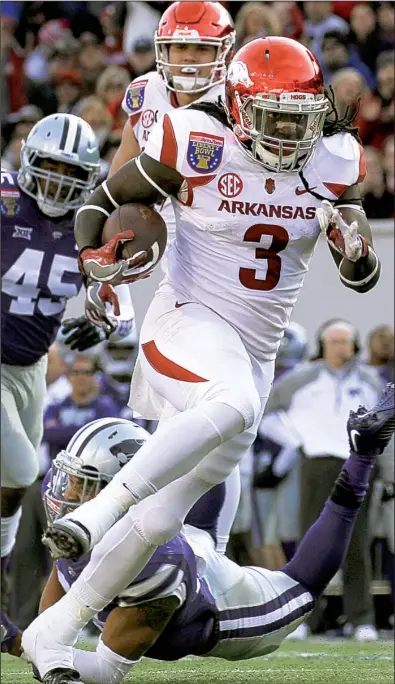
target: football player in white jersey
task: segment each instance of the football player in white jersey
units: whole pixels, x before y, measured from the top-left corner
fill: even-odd
[[[324,90],[322,72],[311,51],[295,41],[281,37],[260,38],[244,46],[231,61],[226,83],[226,112],[211,104],[201,104],[166,114],[151,133],[145,152],[103,183],[77,215],[75,233],[84,274],[99,282],[119,282],[129,264],[116,260],[117,236],[107,246],[99,248],[104,218],[119,204],[136,201],[151,203],[170,194],[176,216],[176,239],[170,247],[168,273],[155,295],[141,329],[139,358],[132,383],[133,409],[154,420],[166,406],[179,412],[159,427],[134,458],[96,498],[55,523],[46,536],[55,556],[76,557],[101,541],[82,593],[70,598],[70,614],[82,616],[83,606],[98,607],[108,594],[110,580],[116,592],[123,583],[125,567],[138,573],[158,546],[178,534],[186,514],[199,497],[230,474],[254,440],[272,383],[275,354],[295,303],[321,230],[327,238],[342,282],[357,292],[367,292],[379,279],[380,267],[357,186],[365,172],[363,152],[350,121],[338,119]]]
[[[165,113],[198,101],[217,101],[219,97],[224,97],[224,84],[227,65],[231,57],[235,41],[235,33],[232,19],[227,11],[219,2],[174,2],[163,14],[154,38],[157,70],[143,75],[131,82],[125,93],[122,106],[129,117],[124,126],[121,143],[112,162],[108,177],[112,176],[123,165],[144,151],[152,128]],[[175,226],[175,218],[170,199],[163,204],[161,212],[167,226],[168,244],[174,238]]]
[[[235,40],[235,33],[232,18],[219,2],[174,2],[163,14],[154,38],[157,70],[136,78],[127,88],[122,105],[129,117],[124,126],[121,144],[114,158],[109,173],[109,178],[124,164],[143,152],[153,126],[164,114],[196,102],[217,101],[219,97],[224,98],[224,84],[227,64],[232,56]],[[236,468],[226,481],[226,495],[219,530],[217,550],[224,552],[229,535],[230,527],[238,505],[240,486],[239,472]],[[167,228],[167,246],[175,237],[175,217],[171,199],[160,203],[160,211]],[[166,272],[167,250],[161,262],[162,270]],[[176,412],[168,410],[162,420],[170,418]]]

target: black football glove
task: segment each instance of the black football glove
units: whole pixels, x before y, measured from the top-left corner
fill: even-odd
[[[61,330],[62,334],[65,336],[64,343],[69,346],[71,350],[82,352],[98,344],[108,338],[110,334],[110,331],[106,332],[103,328],[98,328],[90,322],[83,316],[82,317],[67,319],[62,323]]]

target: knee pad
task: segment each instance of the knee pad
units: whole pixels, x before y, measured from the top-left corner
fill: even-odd
[[[168,542],[180,532],[182,527],[183,523],[169,508],[158,502],[154,501],[156,495],[152,495],[143,500],[129,510],[127,514],[132,518],[138,532],[144,540],[149,544],[158,547]]]
[[[222,383],[220,383],[213,386],[209,391],[204,398],[205,402],[224,404],[232,408],[242,416],[244,424],[238,432],[248,430],[257,420],[261,413],[261,400],[255,387],[248,392],[244,390],[237,390]]]

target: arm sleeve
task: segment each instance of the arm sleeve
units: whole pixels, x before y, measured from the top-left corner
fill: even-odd
[[[128,336],[133,330],[135,323],[135,314],[131,296],[130,286],[126,284],[121,284],[114,288],[119,300],[120,308],[120,315],[116,317],[117,327],[115,331],[110,335],[110,339],[112,342],[116,342]],[[109,312],[112,306],[108,306]]]
[[[125,676],[138,661],[132,661],[125,658],[114,652],[104,644],[101,637],[95,651],[91,652],[74,648],[73,651],[73,661],[74,667],[79,673],[84,684],[117,684],[121,682]]]

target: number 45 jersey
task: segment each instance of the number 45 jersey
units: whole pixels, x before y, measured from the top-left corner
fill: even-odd
[[[34,199],[25,194],[18,186],[16,173],[1,171],[1,217],[2,253],[1,257],[2,285],[1,307],[2,363],[24,366],[33,364],[46,354],[55,337],[61,321],[67,298],[77,296],[82,284],[82,277],[78,269],[76,248],[73,230],[73,211],[61,218],[51,219],[40,211]]]
[[[161,288],[170,286],[189,301],[197,301],[209,307],[230,323],[238,331],[248,351],[260,361],[273,360],[283,331],[288,325],[292,310],[303,282],[320,230],[316,212],[322,201],[306,191],[299,174],[271,173],[251,158],[236,140],[231,130],[206,113],[189,108],[167,113],[152,131],[145,149],[146,154],[177,170],[185,179],[177,198],[172,200],[176,218],[176,240],[170,247],[168,257],[168,275]],[[362,148],[349,133],[342,133],[320,139],[312,159],[303,171],[310,188],[325,198],[334,201],[351,185],[363,179],[365,170]]]

